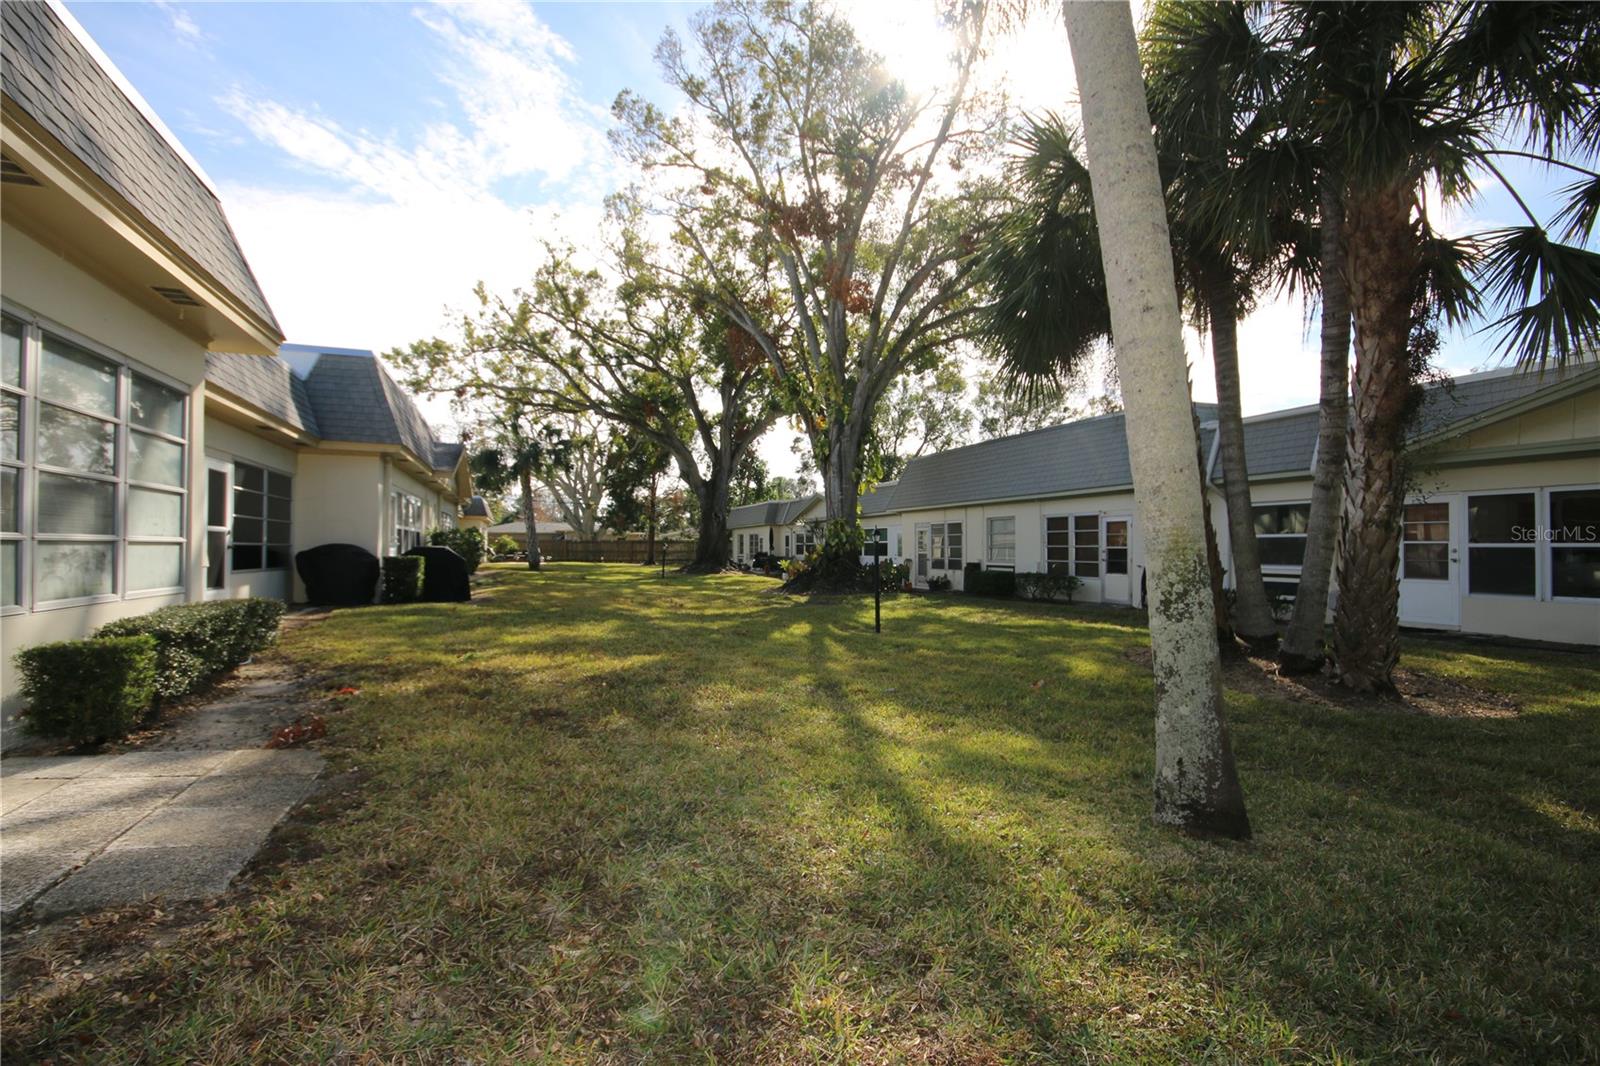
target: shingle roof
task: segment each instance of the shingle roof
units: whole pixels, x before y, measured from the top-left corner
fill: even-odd
[[[861,515],[868,516],[890,513],[894,510],[894,494],[899,481],[887,481],[878,484],[870,491],[860,495],[859,506]]]
[[[1131,480],[1123,414],[1118,413],[1091,418],[962,447],[912,460],[894,489],[893,505],[897,512],[979,501],[1052,497],[1127,486]],[[1215,419],[1215,406],[1196,404],[1197,413],[1202,420]],[[1208,454],[1213,430],[1202,429],[1201,450]]]
[[[116,192],[132,208],[277,333],[280,329],[228,222],[218,198],[96,60],[48,4],[34,0],[9,0],[0,6],[3,47],[0,80],[3,93]]]
[[[485,498],[480,495],[472,495],[464,505],[461,512],[463,517],[491,517]]]
[[[894,488],[890,506],[896,511],[925,509],[994,500],[1044,498],[1126,486],[1132,483],[1122,414],[1113,414],[988,441],[912,460]],[[1410,434],[1411,440],[1436,434],[1553,386],[1581,378],[1600,386],[1600,366],[1587,362],[1564,371],[1550,370],[1542,374],[1502,371],[1466,376],[1429,387]],[[1246,460],[1251,477],[1287,473],[1310,473],[1315,452],[1319,416],[1315,406],[1250,418],[1245,421]],[[1208,423],[1216,418],[1216,406],[1196,404],[1198,416]],[[1201,448],[1209,456],[1214,429],[1202,429]],[[1220,480],[1220,460],[1212,468],[1212,478]]]
[[[729,511],[728,528],[773,525],[791,525],[823,498],[819,495],[813,495],[785,500],[765,501],[733,508]]]
[[[293,426],[314,436],[322,436],[305,383],[281,359],[226,353],[208,353],[206,359],[206,380]]]
[[[454,471],[466,451],[462,443],[438,441],[410,395],[398,386],[372,353],[347,350],[328,352],[298,344],[284,347],[296,361],[231,354],[212,354],[207,356],[207,382],[323,440],[400,445],[438,472]]]

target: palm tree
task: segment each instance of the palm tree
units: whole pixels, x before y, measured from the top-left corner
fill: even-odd
[[[1157,692],[1155,820],[1190,831],[1247,837],[1249,828],[1223,717],[1218,647],[1211,623],[1203,520],[1204,500],[1196,489],[1190,460],[1195,440],[1165,207],[1130,9],[1119,3],[1064,4],[1064,16],[1079,83],[1106,289],[1127,418],[1130,455],[1139,520],[1146,536],[1150,598],[1150,624]]]
[[[1600,109],[1594,105],[1600,13],[1593,4],[1432,3],[1280,4],[1266,26],[1266,36],[1285,58],[1282,121],[1312,141],[1343,209],[1343,262],[1355,337],[1354,383],[1337,570],[1334,658],[1340,680],[1361,691],[1390,691],[1397,656],[1400,517],[1406,484],[1403,444],[1420,392],[1416,385],[1436,322],[1460,322],[1492,303],[1502,351],[1523,366],[1561,364],[1600,341],[1600,255],[1586,248],[1600,204],[1600,175],[1565,156],[1593,159],[1600,138]],[[1506,184],[1526,215],[1526,223],[1453,240],[1438,235],[1429,219],[1436,204],[1470,198],[1475,177],[1487,173]],[[1580,175],[1556,221],[1565,221],[1562,243],[1516,191],[1497,162],[1506,156],[1526,156]]]
[[[541,566],[534,498],[534,484],[569,463],[572,441],[553,423],[535,424],[532,413],[527,408],[508,402],[489,422],[486,428],[487,445],[473,454],[471,461],[474,479],[486,492],[499,493],[515,487],[521,492],[521,506],[527,543],[526,556],[529,570],[539,570]]]

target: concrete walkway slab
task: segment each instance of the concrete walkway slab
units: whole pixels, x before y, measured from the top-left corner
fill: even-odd
[[[17,813],[28,812],[34,814],[44,811],[73,811],[121,808],[151,810],[170,801],[198,779],[193,777],[175,777],[87,775],[76,780],[68,787],[57,788],[18,808]]]
[[[228,751],[139,751],[111,757],[104,765],[93,772],[94,777],[137,775],[142,776],[164,776],[196,778],[212,770],[230,755]]]
[[[93,756],[35,757],[13,757],[0,760],[0,778],[38,778],[69,779],[78,777],[97,769],[107,760],[102,756]]]
[[[289,804],[269,807],[167,807],[154,812],[109,844],[108,852],[132,848],[162,848],[192,846],[215,847],[248,847],[253,851],[264,842],[273,827],[289,809]]]
[[[313,779],[302,775],[282,776],[215,775],[202,779],[173,799],[173,807],[205,806],[210,807],[289,807],[303,799],[314,786]]]
[[[270,750],[257,749],[230,752],[209,774],[214,777],[240,775],[302,775],[315,776],[320,773],[324,765],[323,757],[316,752],[304,750]]]
[[[32,778],[19,777],[0,780],[0,816],[62,785],[68,779],[58,778]]]
[[[36,899],[33,909],[41,915],[58,915],[146,901],[152,899],[185,900],[200,899],[221,894],[257,849],[253,846],[219,847],[191,846],[166,848],[135,848],[106,851]]]

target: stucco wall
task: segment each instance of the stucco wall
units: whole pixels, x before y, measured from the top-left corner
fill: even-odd
[[[384,552],[384,506],[382,456],[375,454],[331,454],[308,451],[300,455],[293,487],[293,511],[295,552],[327,543],[350,543],[381,556]],[[294,580],[294,599],[302,600],[306,592],[297,575]]]
[[[41,316],[47,322],[127,358],[133,365],[153,371],[189,389],[188,468],[190,499],[184,524],[188,540],[185,583],[187,598],[198,598],[203,584],[203,545],[204,515],[194,490],[203,480],[205,442],[203,408],[204,349],[198,342],[176,331],[9,224],[0,224],[0,293],[17,310]],[[84,637],[106,622],[185,600],[185,595],[133,595],[117,601],[6,615],[0,622],[0,703],[6,721],[0,742],[7,747],[17,739],[10,720],[18,705],[12,656],[17,650],[37,643]]]

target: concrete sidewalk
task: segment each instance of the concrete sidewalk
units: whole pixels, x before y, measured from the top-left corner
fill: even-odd
[[[8,921],[30,904],[39,916],[102,908],[154,898],[195,899],[220,894],[265,841],[274,824],[313,790],[324,759],[314,752],[254,749],[230,750],[144,751],[112,756],[6,758],[0,761],[0,920]]]

